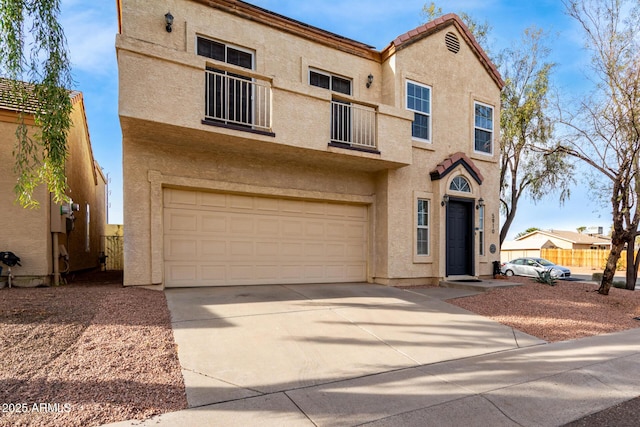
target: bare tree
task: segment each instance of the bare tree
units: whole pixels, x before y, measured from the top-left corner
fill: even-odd
[[[637,0],[563,0],[568,14],[580,24],[585,36],[585,43],[592,56],[592,74],[595,85],[594,92],[588,95],[572,110],[561,108],[560,122],[566,131],[562,142],[551,153],[566,153],[588,164],[606,181],[613,216],[612,244],[598,292],[607,296],[612,283],[617,263],[626,244],[627,246],[627,289],[634,289],[638,268],[638,259],[634,259],[634,245],[640,222],[640,211],[638,207],[640,187],[640,52],[638,43],[640,36],[640,5]]]

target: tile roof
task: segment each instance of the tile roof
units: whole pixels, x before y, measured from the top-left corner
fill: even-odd
[[[20,111],[31,114],[36,112],[38,105],[34,97],[32,96],[28,97],[23,104],[20,101],[12,90],[12,86],[14,83],[9,79],[0,77],[0,108],[15,111]],[[26,88],[26,93],[33,93],[34,86],[30,84],[22,82],[15,82],[22,85]]]
[[[13,81],[4,77],[0,77],[0,109],[4,109],[18,112],[22,112],[30,114],[34,114],[38,108],[38,103],[33,94],[36,87],[32,84],[24,82],[14,82],[22,86],[26,89],[25,93],[27,96],[22,105],[20,101],[12,89]],[[69,96],[71,99],[72,104],[75,104],[82,97],[82,93],[78,91],[69,91]]]
[[[482,184],[484,178],[480,171],[471,159],[463,152],[455,153],[438,164],[434,170],[430,172],[431,180],[437,180],[441,179],[453,170],[456,166],[461,165],[471,174],[478,184]]]

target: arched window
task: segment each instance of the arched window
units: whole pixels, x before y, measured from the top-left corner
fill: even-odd
[[[461,176],[456,176],[452,181],[450,185],[449,189],[453,191],[463,192],[467,192],[467,193],[471,192],[470,184],[469,183],[465,177]]]

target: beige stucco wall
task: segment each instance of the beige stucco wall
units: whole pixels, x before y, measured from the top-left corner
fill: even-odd
[[[70,256],[69,262],[71,271],[83,270],[99,267],[98,257],[101,250],[101,242],[106,222],[106,181],[97,164],[94,160],[88,134],[87,124],[84,112],[84,102],[81,97],[75,104],[71,115],[72,123],[68,136],[69,152],[65,168],[69,188],[67,194],[72,198],[74,203],[79,203],[80,210],[74,213],[74,230],[59,242],[65,245]],[[86,247],[87,231],[87,205],[89,209],[89,248]]]
[[[34,285],[50,283],[53,266],[51,223],[51,215],[60,211],[58,205],[52,208],[50,198],[45,186],[41,185],[35,190],[34,196],[41,206],[36,209],[25,209],[14,203],[15,197],[13,190],[16,179],[13,169],[15,160],[12,154],[16,141],[15,134],[17,119],[15,113],[0,109],[0,216],[5,219],[5,226],[0,228],[0,251],[11,251],[20,257],[23,265],[14,267],[12,273],[23,278],[18,280],[18,285]],[[94,164],[90,146],[81,97],[75,104],[72,113],[72,126],[68,135],[68,156],[65,169],[69,189],[68,194],[75,202],[80,204],[80,211],[75,213],[75,228],[70,234],[60,233],[59,243],[65,245],[70,257],[71,271],[97,267],[101,238],[104,233],[105,215],[105,179],[101,172],[93,173]],[[86,221],[86,203],[90,204],[90,251],[85,251]],[[37,131],[33,126],[28,129],[33,135]],[[33,280],[26,278],[31,276],[38,278]],[[27,120],[33,122],[33,118],[27,117]]]
[[[38,209],[25,209],[15,202],[16,198],[14,191],[16,176],[13,170],[15,160],[12,154],[16,143],[15,133],[17,124],[17,115],[0,109],[0,216],[4,224],[0,227],[0,251],[11,251],[21,258],[22,266],[14,266],[11,273],[15,276],[46,276],[50,271],[52,262],[50,255],[51,241],[49,231],[49,217],[48,196],[44,187],[40,186],[34,191],[34,197],[43,205]],[[7,267],[0,263],[3,268],[3,276],[7,275]],[[30,127],[29,131],[33,136],[34,128]]]
[[[371,223],[369,265],[369,280],[387,284],[432,283],[445,276],[445,208],[439,204],[452,179],[460,173],[472,184],[472,192],[456,196],[485,201],[485,256],[479,257],[477,232],[475,238],[475,275],[488,276],[492,271],[491,261],[499,259],[499,253],[489,254],[489,245],[498,246],[499,191],[498,182],[499,88],[453,25],[402,49],[382,63],[335,48],[192,1],[174,1],[169,5],[139,0],[123,0],[122,32],[116,42],[120,75],[119,106],[123,133],[125,253],[125,285],[162,284],[162,188],[167,186],[349,202],[368,204]],[[211,64],[269,82],[273,89],[273,134],[259,135],[202,124],[205,66]],[[311,67],[350,78],[353,82],[353,96],[344,98],[377,108],[378,154],[328,147],[331,92],[308,85],[307,71]],[[405,79],[432,86],[432,143],[411,140],[412,113],[405,110]],[[256,65],[252,72],[196,56],[195,40],[197,34],[255,51]],[[473,153],[474,100],[494,106],[494,153],[490,155]],[[416,199],[430,199],[430,256],[422,257],[415,255]],[[445,158],[457,152],[465,152],[485,178],[480,186],[461,165],[440,181],[432,181],[429,174]],[[458,34],[463,48],[457,55],[445,50],[444,35],[448,30]],[[168,6],[175,19],[172,33],[165,32],[163,18]],[[374,75],[374,84],[368,90],[365,85],[368,74]]]

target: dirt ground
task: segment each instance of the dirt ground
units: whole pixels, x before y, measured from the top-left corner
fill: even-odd
[[[121,274],[99,273],[91,275],[78,275],[66,286],[47,288],[0,288],[0,361],[0,426],[93,426],[130,419],[144,419],[156,414],[179,410],[188,407],[164,292],[122,287]],[[511,278],[528,283],[520,287],[494,291],[476,296],[452,300],[448,302],[548,341],[557,341],[640,327],[640,321],[632,319],[640,315],[640,293],[612,288],[609,297],[596,294],[597,284],[561,281],[554,287],[536,283],[529,279]]]

